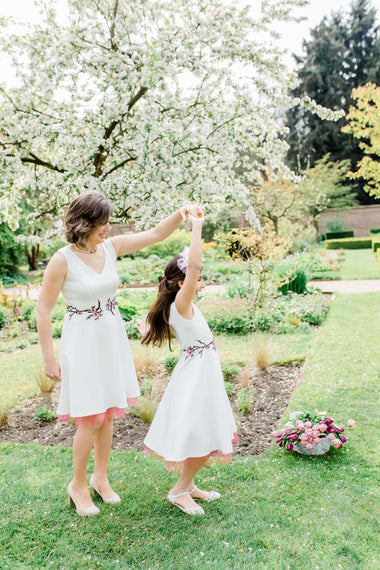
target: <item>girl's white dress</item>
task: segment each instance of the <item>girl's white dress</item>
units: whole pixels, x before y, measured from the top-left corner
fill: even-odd
[[[167,461],[167,470],[177,469],[187,458],[208,456],[209,461],[231,462],[234,442],[238,441],[236,425],[226,391],[220,363],[211,332],[205,319],[197,307],[193,305],[193,319],[187,320],[178,313],[174,301],[171,306],[169,322],[181,347],[181,355],[160,403],[148,433],[144,441],[146,453],[152,452]]]
[[[130,404],[135,404],[140,393],[129,342],[116,302],[116,292],[119,282],[116,270],[116,253],[111,241],[107,240],[98,247],[104,247],[105,259],[103,271],[99,274],[81,260],[68,245],[58,251],[66,257],[68,272],[62,288],[62,293],[67,305],[60,345],[60,353],[59,358],[62,378],[60,398],[57,411],[60,420],[64,421],[71,417],[78,419],[87,416],[103,421],[115,413],[120,416],[124,415],[128,400]]]

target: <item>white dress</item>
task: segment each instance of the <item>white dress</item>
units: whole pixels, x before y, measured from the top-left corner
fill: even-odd
[[[178,313],[174,301],[171,306],[169,322],[181,347],[181,355],[160,403],[148,433],[144,441],[146,453],[152,452],[167,461],[166,469],[176,471],[187,458],[208,456],[208,462],[215,461],[230,462],[232,457],[233,443],[238,441],[236,426],[226,391],[220,363],[211,332],[205,319],[197,307],[193,305],[194,317],[190,320],[184,318]]]
[[[99,246],[104,248],[105,258],[103,271],[99,274],[81,260],[68,245],[58,251],[66,257],[68,270],[62,289],[62,293],[67,305],[60,346],[59,358],[62,378],[60,398],[57,411],[60,420],[64,421],[71,417],[78,418],[103,414],[104,420],[114,413],[120,416],[124,415],[128,399],[136,398],[140,393],[129,342],[116,302],[116,292],[119,282],[116,270],[116,253],[111,241],[107,240]]]

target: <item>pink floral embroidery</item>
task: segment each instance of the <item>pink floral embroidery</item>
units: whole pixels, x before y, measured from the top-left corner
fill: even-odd
[[[108,298],[106,304],[106,310],[110,311],[112,315],[115,315],[114,310],[115,310],[117,306],[116,301],[116,297],[112,297],[114,298]]]
[[[87,309],[79,309],[71,305],[67,305],[67,312],[69,315],[69,319],[71,319],[73,315],[78,315],[87,314],[86,320],[91,319],[97,320],[101,317],[103,316],[103,312],[99,299],[98,302],[97,306],[93,305],[91,308]]]
[[[200,340],[196,340],[196,343],[200,343],[189,346],[181,350],[186,353],[185,361],[189,358],[193,357],[194,355],[199,354],[200,357],[202,357],[203,352],[205,349],[209,349],[216,350],[216,347],[213,339],[212,341],[208,343],[204,343],[206,342]]]

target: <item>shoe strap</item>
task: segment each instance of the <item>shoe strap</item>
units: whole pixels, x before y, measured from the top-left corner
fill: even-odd
[[[170,494],[173,499],[177,499],[179,497],[184,496],[190,494],[189,490],[184,492],[178,493],[177,495],[173,495],[170,491]]]
[[[190,495],[196,491],[197,489],[197,488],[195,485],[194,488],[190,491],[189,492]]]

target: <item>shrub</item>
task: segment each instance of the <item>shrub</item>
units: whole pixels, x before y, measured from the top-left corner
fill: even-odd
[[[327,240],[332,239],[349,238],[354,237],[354,231],[332,231],[330,232],[326,232],[324,235],[324,239]]]
[[[302,268],[297,268],[291,269],[291,268],[287,271],[283,269],[279,271],[279,277],[282,283],[278,288],[279,291],[284,295],[285,295],[291,291],[298,294],[303,294],[306,290],[308,280],[307,276],[305,272]]]
[[[36,301],[30,300],[26,300],[22,302],[21,309],[21,318],[23,321],[27,321],[29,322],[36,307],[37,303]]]
[[[10,322],[10,312],[7,308],[0,305],[0,330]]]
[[[35,412],[35,417],[40,421],[47,422],[55,420],[57,418],[57,414],[54,411],[50,410],[44,406],[37,408]]]
[[[64,323],[63,319],[62,319],[58,321],[53,321],[52,326],[52,334],[53,338],[60,338],[62,334],[63,325]]]
[[[239,367],[235,365],[227,363],[222,363],[221,366],[222,368],[222,372],[225,380],[229,380],[232,378],[236,377],[239,373]]]
[[[234,386],[231,382],[225,381],[224,384],[226,392],[228,397],[230,397],[234,392],[235,387]]]
[[[380,247],[380,237],[378,238],[373,238],[372,241],[372,248],[375,253]]]
[[[380,228],[371,228],[369,231],[370,234],[380,234]]]
[[[176,256],[183,250],[184,246],[189,245],[191,236],[190,232],[183,229],[178,229],[163,241],[153,244],[145,248],[134,254],[134,256],[146,258],[152,255],[157,255],[159,259],[167,258],[171,258]]]
[[[163,360],[163,365],[165,369],[170,374],[176,365],[179,359],[177,356],[173,356],[169,355],[171,356],[166,357],[164,361]]]
[[[248,301],[245,299],[240,299],[236,298],[232,299],[225,298],[211,299],[204,297],[199,303],[200,309],[204,314],[212,331],[216,333],[223,333],[240,335],[248,332],[252,330],[252,326]]]
[[[325,240],[325,248],[328,249],[367,249],[372,247],[372,242],[371,238],[367,238],[346,238],[330,240]]]
[[[237,398],[238,408],[241,413],[247,413],[251,411],[252,410],[253,402],[253,397],[254,393],[252,389],[247,387],[245,387],[240,389],[237,393]]]

